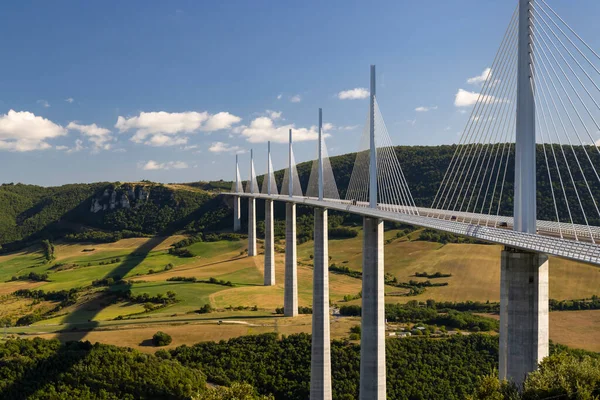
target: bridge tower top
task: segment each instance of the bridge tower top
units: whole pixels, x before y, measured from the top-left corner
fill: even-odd
[[[377,195],[378,191],[377,184],[377,154],[375,136],[375,107],[376,85],[375,65],[370,65],[370,101],[369,124],[370,145],[369,184],[369,206],[372,208],[377,208]]]
[[[527,233],[536,233],[536,131],[535,120],[536,116],[533,86],[534,78],[533,55],[534,47],[532,38],[533,32],[532,20],[533,16],[533,6],[534,0],[519,0],[518,21],[518,53],[517,88],[516,127],[515,154],[514,230]]]

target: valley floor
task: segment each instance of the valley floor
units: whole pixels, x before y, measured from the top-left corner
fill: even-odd
[[[174,338],[170,347],[210,340],[221,340],[243,335],[270,332],[285,334],[311,331],[311,316],[306,314],[293,319],[274,314],[275,308],[283,306],[284,257],[282,241],[276,242],[276,286],[263,287],[263,255],[247,258],[245,241],[196,242],[186,247],[194,257],[176,257],[167,250],[184,236],[127,239],[107,244],[83,244],[55,243],[55,261],[46,264],[39,249],[35,248],[0,257],[0,319],[14,323],[20,317],[31,314],[44,315],[43,319],[30,325],[4,328],[7,335],[56,337],[63,341],[87,340],[132,347],[148,352],[157,350],[146,343],[159,330],[169,333]],[[500,246],[473,244],[442,244],[415,240],[416,234],[398,235],[396,230],[386,231],[385,270],[402,282],[428,280],[414,276],[416,272],[452,274],[450,277],[430,279],[435,282],[447,282],[448,286],[428,287],[425,292],[416,296],[406,296],[406,290],[386,285],[386,303],[400,303],[415,300],[498,302],[499,296]],[[550,262],[550,297],[557,300],[589,298],[600,293],[600,268],[553,258]],[[600,352],[600,311],[563,311],[551,313],[550,339],[569,346]],[[354,239],[330,240],[330,263],[360,272],[362,253],[362,235],[361,231]],[[312,241],[298,246],[298,285],[300,306],[310,306],[312,302]],[[153,310],[143,302],[115,298],[119,286],[91,285],[109,277],[117,277],[126,280],[133,296],[166,296],[169,291],[175,294],[176,302]],[[356,296],[361,291],[361,280],[346,274],[330,273],[330,299],[333,304],[360,304],[360,298],[344,302],[344,296]],[[56,310],[58,302],[16,296],[11,293],[20,289],[37,289],[45,292],[78,289],[80,294],[75,303]],[[356,317],[332,317],[332,338],[348,338],[351,327],[361,323]],[[31,273],[48,273],[47,281],[10,280]],[[217,311],[207,314],[195,313],[207,303]],[[210,278],[233,285],[209,283]],[[196,283],[182,280],[196,278]]]

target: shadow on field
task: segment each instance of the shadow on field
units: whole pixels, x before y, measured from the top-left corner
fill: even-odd
[[[87,302],[80,305],[73,311],[69,313],[64,321],[66,328],[58,334],[57,338],[62,342],[82,340],[86,337],[88,332],[92,330],[98,326],[98,322],[93,320],[104,308],[113,303],[110,301],[105,301],[101,298],[96,302]],[[112,277],[116,280],[124,277],[132,270],[143,262],[151,251],[161,244],[167,237],[153,237],[141,245],[132,252],[116,267],[105,275],[104,278]]]

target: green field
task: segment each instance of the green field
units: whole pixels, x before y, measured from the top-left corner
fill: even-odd
[[[284,258],[282,241],[277,241],[276,266],[276,286],[263,287],[263,254],[250,258],[245,255],[246,241],[197,242],[187,247],[195,257],[176,257],[168,253],[168,248],[183,236],[169,237],[129,239],[107,244],[76,244],[56,243],[56,261],[45,263],[39,248],[30,248],[22,252],[0,257],[0,306],[3,310],[0,316],[14,321],[24,314],[37,311],[45,313],[59,303],[51,302],[36,303],[31,299],[18,298],[10,294],[20,288],[34,288],[49,291],[78,288],[81,294],[76,303],[49,315],[30,327],[10,327],[9,332],[36,333],[71,332],[58,335],[62,338],[94,337],[110,327],[110,343],[119,343],[119,336],[129,337],[134,324],[169,325],[189,324],[189,319],[199,318],[216,323],[215,319],[230,313],[244,323],[250,323],[258,316],[275,318],[274,309],[283,306]],[[448,282],[448,286],[427,288],[425,293],[417,296],[399,296],[403,290],[386,285],[386,302],[401,302],[430,299],[456,301],[474,300],[499,301],[500,246],[473,244],[441,244],[414,240],[419,232],[397,238],[397,230],[385,231],[385,270],[400,281],[425,280],[414,276],[416,272],[451,273],[451,277],[435,280],[441,282]],[[553,258],[550,262],[550,297],[557,299],[586,298],[598,293],[600,285],[600,268]],[[92,287],[92,281],[115,276],[127,279],[132,295],[165,295],[170,291],[175,293],[177,302],[146,313],[143,304],[126,301],[115,301],[110,292],[126,286]],[[329,240],[330,263],[360,271],[362,260],[362,232],[358,227],[359,235],[353,239]],[[307,242],[298,246],[298,287],[300,306],[312,306],[312,264],[313,242]],[[361,291],[361,279],[330,272],[330,300],[336,304],[360,304],[360,299],[342,303],[345,295],[355,295]],[[191,328],[176,328],[186,339],[181,342],[190,343],[205,338],[215,339],[222,328],[204,328],[195,330]],[[33,272],[49,272],[48,282],[8,281],[13,276]],[[214,278],[232,283],[233,287],[207,283],[167,281],[174,277],[195,278],[200,281]],[[292,332],[310,331],[310,324],[297,320],[285,330]],[[202,315],[192,313],[207,303],[222,313]],[[261,332],[269,330],[238,326],[230,332]],[[247,307],[241,311],[229,311],[230,308]],[[557,332],[565,332],[563,322],[560,328]],[[174,268],[164,270],[169,263]],[[223,338],[232,336],[223,332]]]

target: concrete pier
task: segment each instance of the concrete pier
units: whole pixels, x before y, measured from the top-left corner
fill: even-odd
[[[384,259],[383,236],[384,221],[373,218],[364,218],[363,223],[364,240],[363,238],[362,315],[361,352],[360,365],[360,384],[359,399],[364,400],[386,400],[386,370],[385,347]]]
[[[285,274],[284,297],[284,316],[290,317],[294,317],[298,315],[298,299],[297,276],[297,259],[296,220],[296,204],[292,203],[286,203],[286,236],[285,259]]]
[[[233,196],[233,232],[237,232],[241,230],[241,200],[239,196]]]
[[[328,264],[328,225],[327,210],[316,207],[314,215],[314,251],[313,294],[312,333],[310,400],[332,400],[331,377],[330,342],[329,307]]]
[[[501,262],[500,338],[499,373],[501,379],[510,380],[521,386],[527,374],[537,369],[538,363],[549,354],[549,341],[548,266],[548,257],[542,254],[523,251],[510,248],[506,248],[502,253]]]
[[[248,202],[249,202],[248,227],[248,256],[257,256],[256,235],[256,204],[254,198],[249,198]]]
[[[264,286],[271,286],[275,285],[275,268],[274,235],[273,200],[265,200],[265,240],[264,244],[265,248],[264,257]]]

